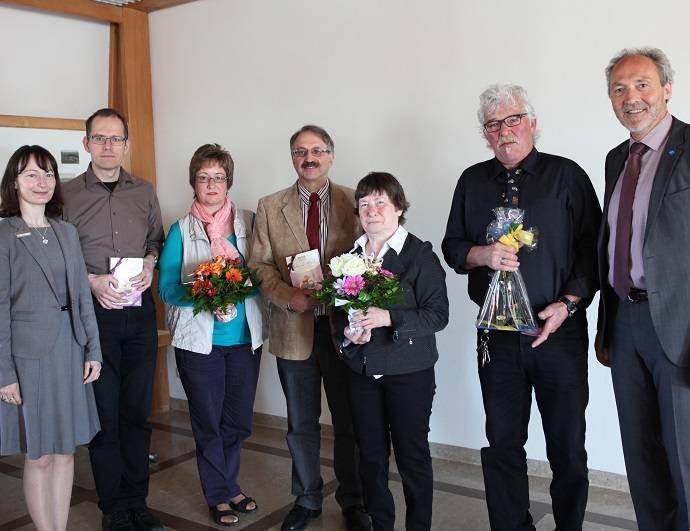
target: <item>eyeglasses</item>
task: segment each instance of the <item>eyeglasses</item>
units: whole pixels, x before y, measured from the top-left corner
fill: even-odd
[[[96,135],[92,135],[88,138],[95,144],[100,145],[104,145],[109,140],[112,146],[121,146],[126,142],[127,138],[123,136],[114,136]]]
[[[210,182],[218,184],[225,183],[228,179],[226,175],[220,174],[210,175],[204,174],[200,174],[195,177],[195,182],[203,184]]]
[[[42,177],[47,181],[51,181],[55,179],[55,173],[50,171],[26,170],[18,175],[22,176],[25,179],[30,182],[36,182]]]
[[[317,158],[319,158],[325,154],[333,152],[332,150],[327,148],[320,148],[311,148],[310,150],[303,148],[298,148],[291,151],[292,156],[298,158],[306,157],[308,153]]]
[[[520,114],[511,115],[501,120],[492,120],[483,124],[483,126],[486,132],[492,133],[495,132],[500,131],[502,125],[504,124],[508,127],[512,128],[520,124],[523,117],[528,115],[528,113],[522,113]]]

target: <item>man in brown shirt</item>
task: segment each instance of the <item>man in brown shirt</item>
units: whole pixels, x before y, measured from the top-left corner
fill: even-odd
[[[93,473],[103,517],[103,528],[108,530],[163,529],[146,507],[149,477],[148,462],[151,429],[147,419],[150,413],[157,344],[157,329],[153,299],[149,288],[164,237],[159,204],[151,184],[126,172],[120,165],[129,147],[127,120],[115,109],[100,109],[86,121],[86,135],[82,142],[93,159],[86,172],[63,186],[64,200],[63,218],[77,227],[85,260],[95,307],[104,362],[101,377],[94,389],[102,429],[94,438],[89,447]],[[110,271],[110,257],[143,258],[143,271],[130,279],[132,287],[142,292],[141,306],[126,306],[126,297],[117,291],[118,282]]]

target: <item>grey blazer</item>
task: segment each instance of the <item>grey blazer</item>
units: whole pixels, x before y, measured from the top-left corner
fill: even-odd
[[[39,359],[51,353],[59,333],[61,318],[61,308],[56,291],[54,278],[45,257],[40,240],[34,236],[20,236],[31,231],[20,217],[12,217],[0,221],[0,387],[18,382],[13,357]],[[88,279],[77,231],[72,225],[58,219],[49,219],[65,258],[72,327],[75,341],[84,348],[84,361],[102,361],[98,331]]]
[[[690,246],[690,126],[674,118],[670,133],[655,175],[649,202],[643,250],[643,263],[653,325],[666,355],[674,365],[685,367],[690,365],[690,258],[687,251]],[[598,243],[599,273],[601,284],[601,293],[598,329],[603,332],[604,346],[610,345],[614,319],[616,295],[608,282],[609,269],[607,247],[609,237],[607,218],[611,196],[628,155],[629,141],[627,140],[607,154],[605,170],[606,183],[604,201],[604,213]]]

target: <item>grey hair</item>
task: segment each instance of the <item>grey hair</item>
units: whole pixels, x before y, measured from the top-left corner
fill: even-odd
[[[657,68],[662,87],[673,82],[675,73],[666,54],[661,49],[653,47],[640,47],[638,48],[626,48],[622,50],[615,56],[611,59],[605,70],[607,86],[607,93],[610,89],[610,79],[611,73],[617,64],[625,58],[633,56],[641,56],[646,57],[654,62]]]
[[[485,120],[487,115],[496,111],[499,106],[506,105],[522,105],[524,111],[530,119],[536,118],[536,113],[530,101],[526,91],[523,87],[513,84],[492,84],[479,97],[480,102],[477,114],[479,122],[481,135],[485,136],[484,126]],[[535,143],[539,135],[538,129],[534,134]]]

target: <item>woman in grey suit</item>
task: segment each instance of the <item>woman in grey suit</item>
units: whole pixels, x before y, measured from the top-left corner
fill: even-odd
[[[39,146],[23,146],[11,156],[0,185],[0,216],[7,219],[0,220],[0,456],[25,452],[24,492],[30,514],[38,530],[66,530],[72,486],[75,447],[90,441],[100,428],[91,382],[98,378],[102,360],[96,323],[87,275],[76,229],[60,219],[62,199],[56,161],[48,151]]]

